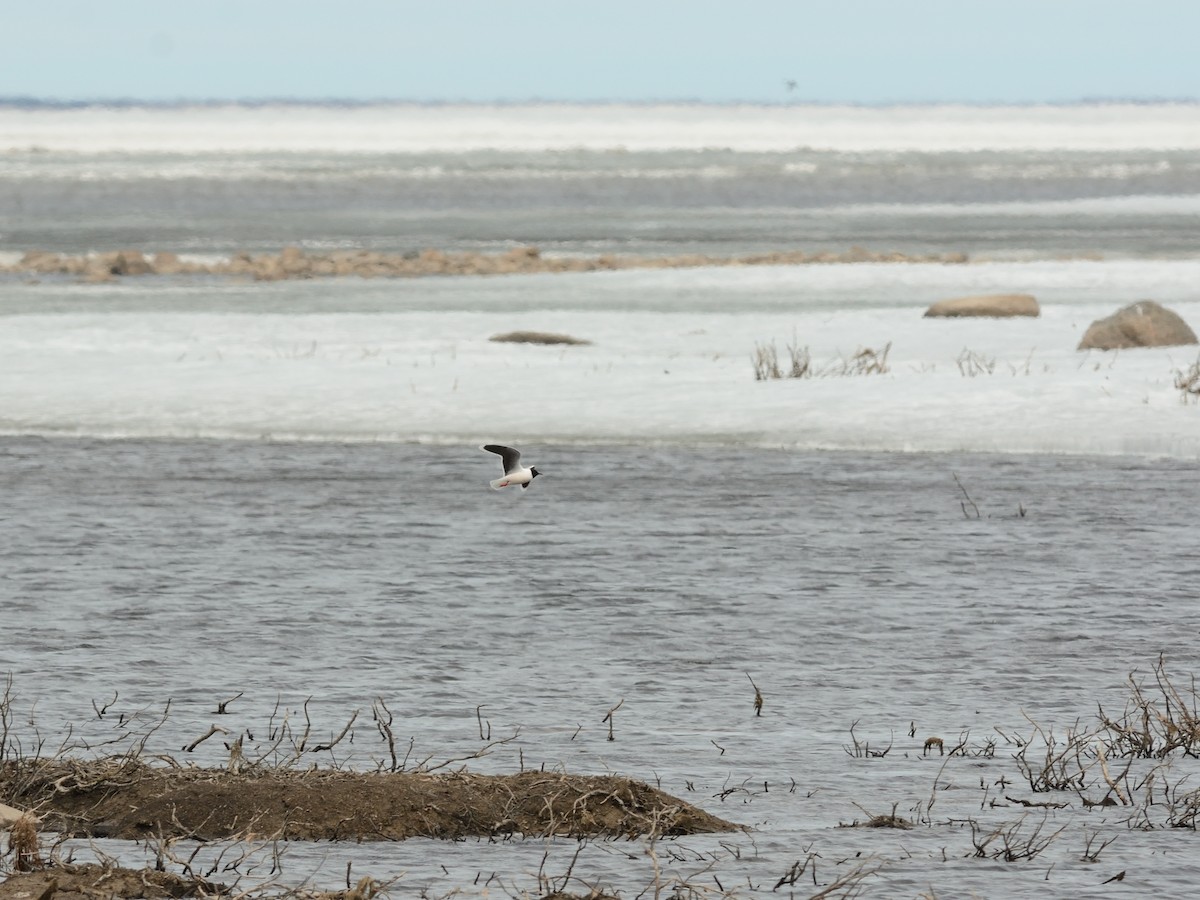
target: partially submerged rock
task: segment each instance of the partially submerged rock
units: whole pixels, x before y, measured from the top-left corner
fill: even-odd
[[[491,336],[489,340],[493,342],[514,343],[528,343],[548,345],[589,345],[590,341],[562,334],[532,331],[515,331]]]
[[[934,302],[925,312],[924,317],[1036,317],[1040,315],[1040,308],[1035,297],[1028,294],[990,294],[955,298]]]
[[[1198,344],[1198,340],[1194,332],[1179,315],[1151,300],[1142,300],[1121,309],[1109,316],[1095,321],[1088,328],[1078,346],[1078,350],[1097,349],[1101,350]]]
[[[733,831],[738,827],[645,784],[617,776],[581,776],[535,771],[503,776],[413,773],[362,773],[332,770],[278,770],[234,776],[223,770],[150,767],[132,761],[88,763],[68,760],[46,762],[21,772],[22,801],[39,806],[44,828],[71,834],[127,839],[157,835],[209,840],[248,836],[309,840],[438,838],[451,839],[494,835],[628,837],[645,834],[664,836]],[[0,791],[10,789],[5,772],[0,771]]]

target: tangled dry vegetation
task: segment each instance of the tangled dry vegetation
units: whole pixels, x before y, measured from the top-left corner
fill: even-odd
[[[475,835],[499,842],[529,835],[576,837],[579,847],[566,870],[551,875],[544,856],[533,890],[508,893],[510,897],[609,898],[616,896],[575,876],[575,862],[589,840],[640,837],[654,873],[643,895],[661,897],[736,897],[716,868],[719,857],[671,847],[665,836],[735,830],[731,825],[643,784],[612,776],[592,777],[529,770],[508,776],[483,776],[423,760],[411,765],[391,749],[373,772],[304,768],[295,764],[308,745],[309,728],[290,733],[277,722],[271,751],[248,755],[233,741],[229,766],[222,770],[182,766],[168,756],[144,754],[144,738],[122,754],[86,761],[62,755],[25,754],[9,736],[8,694],[0,708],[0,795],[36,811],[42,830],[63,835],[47,850],[32,815],[13,829],[1,868],[0,900],[68,900],[104,897],[252,896],[258,900],[371,900],[392,884],[346,875],[345,890],[318,893],[278,884],[240,890],[237,885],[256,866],[279,872],[280,840],[399,839],[417,835],[452,838]],[[1200,788],[1188,781],[1200,756],[1200,698],[1193,678],[1171,677],[1161,656],[1147,673],[1131,672],[1121,709],[1098,705],[1094,719],[1058,731],[1028,718],[1027,733],[1000,731],[980,741],[966,731],[956,737],[918,736],[915,722],[908,727],[909,745],[938,767],[927,797],[875,811],[854,803],[862,815],[841,827],[910,833],[936,828],[958,837],[957,859],[1017,864],[1040,859],[1088,819],[1076,858],[1094,864],[1118,837],[1112,829],[1198,829]],[[809,847],[784,869],[772,890],[800,896],[811,879],[813,897],[854,896],[889,865],[877,852],[834,861]],[[66,835],[130,838],[143,843],[155,859],[154,869],[126,870],[102,859],[100,866],[77,866],[59,850]],[[864,737],[855,721],[843,750],[857,765],[890,766],[897,757],[895,733],[878,742]],[[979,774],[978,813],[958,785],[942,780],[946,770]],[[758,789],[748,779],[713,796],[751,802]],[[199,848],[227,842],[215,860],[198,861]],[[748,673],[756,713],[762,712],[763,695]],[[335,747],[356,720],[353,715],[342,733],[317,747]],[[494,746],[487,723],[478,712],[481,739]],[[389,719],[376,719],[376,726],[387,739]],[[213,877],[234,879],[233,887],[208,881]]]
[[[438,762],[397,753],[391,715],[380,699],[371,709],[385,754],[369,772],[304,764],[305,754],[330,752],[350,734],[359,714],[355,712],[338,735],[316,742],[305,704],[302,728],[289,712],[271,718],[267,745],[247,749],[243,734],[226,743],[230,756],[225,768],[205,768],[180,763],[170,754],[147,752],[147,742],[167,719],[170,703],[146,731],[121,738],[123,751],[84,760],[70,754],[79,745],[67,743],[46,755],[40,742],[30,750],[13,734],[10,678],[0,699],[0,796],[17,808],[0,867],[0,899],[44,900],[68,898],[244,895],[248,892],[207,882],[213,874],[232,873],[239,881],[248,869],[262,867],[254,855],[276,856],[270,871],[278,870],[279,842],[302,840],[397,841],[412,838],[514,840],[527,837],[577,839],[659,839],[687,834],[734,831],[738,827],[646,784],[616,775],[593,776],[527,769],[507,776],[470,773],[463,764],[515,739],[516,734],[492,741],[490,724],[480,717],[481,750],[464,757]],[[100,866],[76,866],[59,848],[75,836],[95,840],[113,838],[143,842],[158,860],[154,871],[127,870],[104,858]],[[351,900],[368,900],[383,888],[368,878],[352,887],[348,871],[346,889],[332,894],[258,885],[255,896]],[[207,870],[194,863],[197,851],[222,841],[227,848]],[[186,753],[227,730],[215,726],[181,749]],[[196,845],[190,856],[176,852],[179,840]],[[104,719],[111,706],[93,703],[98,718]],[[182,871],[182,879],[165,875],[169,865]],[[45,844],[47,834],[58,834],[49,849]]]
[[[975,377],[994,374],[997,367],[997,359],[993,356],[988,356],[983,353],[964,348],[955,361],[960,374],[964,377]],[[1033,353],[1037,348],[1033,348],[1022,363],[1016,364],[1005,360],[1005,364],[1011,375],[1030,375],[1032,370]]]
[[[780,352],[774,341],[756,343],[751,358],[756,380],[764,380],[887,374],[891,369],[888,357],[892,346],[890,341],[877,349],[866,347],[857,349],[850,357],[839,357],[822,365],[814,364],[809,347],[800,345],[794,340],[785,345],[787,360],[781,360]],[[954,361],[961,376],[972,378],[994,374],[998,371],[997,358],[964,347]],[[1176,387],[1185,392],[1189,390],[1200,397],[1200,360],[1187,372],[1180,371],[1176,375]],[[1004,361],[1004,369],[1014,376],[1029,375],[1034,371],[1033,360],[1034,347],[1024,360],[1018,363]],[[935,367],[927,363],[920,371],[933,371]]]
[[[1133,673],[1128,677],[1129,696],[1121,713],[1109,713],[1101,705],[1091,726],[1072,725],[1061,734],[1028,718],[1031,731],[1027,736],[1002,733],[977,744],[966,731],[955,741],[932,736],[925,740],[923,755],[933,752],[944,758],[929,796],[909,808],[910,817],[900,816],[894,803],[890,813],[876,814],[859,807],[867,816],[843,827],[904,828],[945,825],[970,828],[972,857],[1010,862],[1035,859],[1063,835],[1068,825],[1052,826],[1051,813],[1072,807],[1084,811],[1100,809],[1120,816],[1127,828],[1141,830],[1176,829],[1196,830],[1200,816],[1200,787],[1191,783],[1190,774],[1179,765],[1185,759],[1200,759],[1200,700],[1193,677],[1184,685],[1171,678],[1160,656],[1148,678]],[[957,757],[994,760],[1001,745],[1011,748],[1013,761],[1031,796],[1021,797],[1019,783],[1002,775],[993,784],[980,778],[980,810],[990,813],[1008,808],[1021,810],[1019,817],[986,824],[974,816],[937,822],[934,815],[942,772]],[[894,740],[873,746],[855,734],[856,722],[850,729],[851,743],[843,747],[848,755],[858,758],[886,758]],[[1117,838],[1087,834],[1081,859],[1095,863],[1103,850]],[[916,736],[915,723],[908,734]]]

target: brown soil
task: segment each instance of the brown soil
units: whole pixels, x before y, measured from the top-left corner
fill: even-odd
[[[196,877],[188,878],[150,869],[131,869],[112,865],[54,863],[38,871],[10,874],[6,880],[0,880],[0,900],[174,900],[178,898],[255,898],[259,900],[374,900],[388,896],[389,883],[381,883],[368,877],[361,878],[355,886],[344,890],[325,891],[306,888],[266,888],[244,891]],[[619,900],[617,896],[595,891],[586,895],[558,892],[546,895],[540,900]]]
[[[127,759],[93,762],[57,760],[0,767],[0,794],[13,804],[36,809],[44,829],[89,836],[135,839],[153,835],[189,837],[207,840],[233,837],[317,840],[399,840],[412,837],[455,838],[504,835],[544,836],[548,835],[628,837],[645,834],[669,836],[734,830],[738,827],[642,783],[617,776],[583,776],[529,771],[504,777],[471,774],[361,773],[331,770],[287,771],[234,775],[221,770],[152,767]]]
[[[186,879],[176,875],[146,869],[138,870],[94,864],[78,865],[68,864],[37,871],[11,875],[0,884],[0,900],[96,900],[100,898],[178,898],[214,896],[220,887],[199,879]]]

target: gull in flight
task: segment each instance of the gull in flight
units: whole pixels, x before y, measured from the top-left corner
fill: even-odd
[[[520,485],[523,489],[528,488],[531,482],[540,474],[535,466],[523,467],[520,463],[521,454],[518,450],[502,445],[489,444],[482,447],[483,450],[500,455],[504,470],[504,476],[491,482],[491,487],[496,490],[513,485]]]

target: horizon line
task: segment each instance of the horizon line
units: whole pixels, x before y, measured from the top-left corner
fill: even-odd
[[[807,99],[759,100],[744,99],[710,100],[695,98],[625,99],[591,99],[577,100],[535,97],[520,99],[469,100],[465,99],[408,99],[393,97],[360,98],[279,96],[140,98],[126,96],[65,98],[22,95],[0,95],[0,107],[24,109],[145,108],[213,107],[226,106],[261,107],[265,106],[322,107],[421,106],[433,107],[454,106],[656,106],[673,105],[678,106],[841,107],[875,109],[951,106],[979,108],[1010,107],[1016,108],[1121,105],[1147,106],[1162,105],[1200,105],[1200,96],[1183,97],[1089,96],[1072,99],[1046,100],[958,100],[844,101]]]

